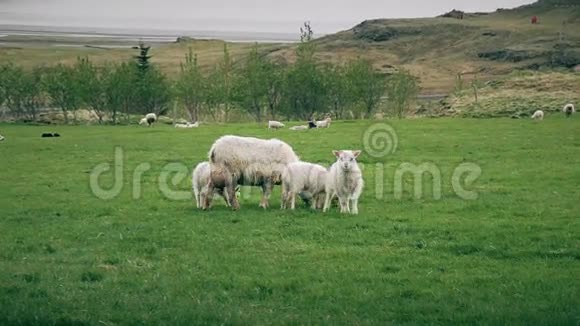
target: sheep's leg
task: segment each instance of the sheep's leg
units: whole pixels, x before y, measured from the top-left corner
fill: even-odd
[[[268,208],[269,204],[269,198],[271,194],[273,186],[273,185],[271,181],[266,181],[262,186],[263,194],[261,202],[259,206],[265,209]]]
[[[285,190],[282,190],[281,197],[281,209],[286,209],[286,199],[287,195]]]
[[[351,213],[355,215],[359,214],[358,213],[358,198],[353,198],[351,199],[352,203],[352,206]]]
[[[324,203],[323,212],[327,212],[330,207],[332,196],[330,192],[326,192],[325,202]]]
[[[196,206],[198,209],[201,208],[201,193],[200,195],[199,191],[194,191],[194,197],[196,202]]]
[[[289,193],[291,204],[291,210],[295,210],[295,205],[296,197],[297,193],[293,192],[291,192]]]
[[[231,176],[226,178],[225,183],[224,191],[225,193],[226,191],[227,199],[233,210],[239,210],[240,207],[239,202],[236,196],[235,191],[236,193],[236,188],[237,180],[233,180]]]
[[[316,203],[315,209],[322,209],[324,205],[325,195],[324,193],[320,193],[317,198]]]
[[[348,202],[348,198],[343,198],[345,197],[338,196],[339,200],[340,208],[340,212],[343,213],[348,213],[349,211]]]

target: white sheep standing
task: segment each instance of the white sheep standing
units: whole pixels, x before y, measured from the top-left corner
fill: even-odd
[[[566,104],[563,108],[563,112],[565,113],[567,117],[569,117],[573,114],[575,113],[575,109],[574,105],[570,103],[571,104]]]
[[[282,192],[281,209],[288,208],[288,203],[290,203],[290,209],[294,210],[296,197],[298,194],[302,199],[311,198],[311,205],[312,209],[321,208],[323,201],[323,196],[325,192],[327,169],[317,164],[299,161],[288,164],[285,169],[282,175]]]
[[[157,117],[155,113],[149,113],[145,115],[145,117],[140,120],[139,125],[141,125],[148,124],[146,125],[151,126],[157,121]]]
[[[339,200],[341,213],[347,213],[358,214],[358,200],[362,192],[364,184],[361,171],[357,163],[356,158],[360,155],[361,151],[339,150],[332,153],[336,156],[337,160],[330,168],[326,180],[326,185],[325,190],[326,194],[323,212],[327,212],[330,206],[332,200],[336,195]]]
[[[317,128],[329,128],[332,120],[331,117],[328,117],[324,120],[318,121],[316,122]]]
[[[183,128],[181,129],[195,128],[199,127],[199,122],[192,123],[186,122],[188,123],[177,123],[175,124],[175,128]]]
[[[287,164],[298,161],[298,157],[290,146],[286,143],[277,139],[271,139],[267,140],[250,137],[243,137],[228,135],[216,140],[209,151],[209,159],[212,172],[211,174],[210,183],[223,183],[228,195],[232,202],[233,209],[239,209],[239,203],[233,194],[237,185],[261,186],[263,191],[260,207],[267,208],[269,204],[269,200],[274,184],[281,184],[281,176]],[[218,179],[214,178],[214,170],[219,172]],[[222,176],[224,180],[219,180]]]
[[[309,126],[305,125],[301,125],[297,126],[294,126],[290,128],[289,129],[293,131],[297,131],[308,130],[309,128]]]
[[[280,129],[285,127],[286,126],[282,123],[278,121],[274,121],[272,120],[268,122],[268,129]]]
[[[544,118],[544,112],[542,110],[538,110],[534,112],[531,118],[535,120],[543,120]]]

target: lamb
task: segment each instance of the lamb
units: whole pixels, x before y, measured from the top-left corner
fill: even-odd
[[[4,141],[5,139],[5,137],[1,135],[0,136],[0,141]]]
[[[309,128],[309,126],[305,125],[301,125],[297,126],[294,126],[289,129],[293,131],[297,131],[308,130]]]
[[[535,111],[531,118],[535,120],[543,120],[544,116],[544,112],[542,110],[539,110]]]
[[[280,129],[285,127],[286,126],[282,123],[278,121],[269,121],[268,124],[268,129]]]
[[[145,116],[145,117],[140,120],[139,125],[143,125],[146,124],[150,127],[151,126],[157,121],[157,117],[155,113],[150,113],[146,115]]]
[[[205,208],[211,206],[211,200],[215,194],[222,196],[226,202],[229,207],[229,201],[225,192],[223,188],[215,188],[211,189],[208,187],[210,176],[210,165],[208,161],[197,164],[197,165],[194,169],[192,175],[192,188],[197,208]]]
[[[290,209],[295,210],[295,205],[296,195],[300,195],[301,198],[311,198],[311,205],[312,209],[321,208],[325,189],[327,169],[317,164],[308,163],[299,161],[288,164],[285,169],[282,175],[282,201],[281,208],[284,209],[288,207],[288,202],[290,202]]]
[[[339,200],[341,213],[347,213],[358,214],[358,199],[362,192],[364,184],[361,171],[357,163],[356,158],[360,155],[361,151],[340,150],[342,151],[333,151],[333,154],[337,157],[337,161],[330,167],[326,180],[325,190],[326,194],[323,212],[327,212],[330,207],[331,201],[336,195]]]
[[[191,128],[195,128],[199,127],[199,122],[197,122],[192,124],[188,122],[186,123],[177,123],[175,124],[175,128],[181,128],[186,129]]]
[[[575,113],[575,108],[573,104],[566,104],[563,109],[563,111],[566,115],[568,117]]]
[[[209,159],[212,172],[210,183],[223,183],[234,210],[239,209],[239,203],[233,194],[235,185],[261,186],[263,191],[260,207],[267,208],[269,204],[269,200],[274,184],[281,184],[281,176],[287,164],[298,161],[298,157],[290,145],[277,139],[271,139],[267,140],[250,137],[243,137],[228,135],[216,140],[209,151]],[[224,180],[214,178],[214,171],[221,171],[220,175]]]
[[[317,128],[329,128],[331,123],[331,117],[328,117],[324,120],[318,121],[316,122]]]

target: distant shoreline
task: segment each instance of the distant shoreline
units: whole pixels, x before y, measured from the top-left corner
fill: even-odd
[[[133,44],[140,41],[152,43],[175,43],[179,37],[187,37],[192,39],[207,40],[221,40],[229,42],[287,43],[298,42],[298,36],[293,34],[285,33],[249,32],[225,31],[197,31],[175,30],[135,29],[105,28],[79,27],[40,26],[26,25],[8,25],[0,24],[0,44],[5,38],[7,42],[15,43],[26,42],[25,38],[30,37],[37,37],[46,38],[48,42],[52,38],[60,38],[81,40],[94,39],[112,41],[115,43],[129,43]]]

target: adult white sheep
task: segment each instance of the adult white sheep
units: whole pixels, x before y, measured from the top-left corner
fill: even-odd
[[[565,113],[567,117],[569,117],[573,114],[575,113],[575,109],[574,105],[570,103],[571,104],[566,104],[563,108],[563,112]]]
[[[317,128],[329,128],[332,120],[331,117],[328,117],[324,120],[318,121],[316,122]]]
[[[288,164],[285,169],[282,175],[282,201],[281,208],[283,209],[288,208],[288,203],[290,203],[290,209],[294,210],[296,197],[298,194],[303,198],[311,198],[311,209],[322,208],[326,183],[326,176],[328,172],[326,168],[322,167],[321,165],[299,161]]]
[[[233,210],[239,209],[239,204],[234,195],[235,185],[261,186],[263,191],[260,207],[267,208],[269,204],[269,200],[274,184],[281,184],[281,176],[287,164],[298,161],[298,157],[294,152],[291,146],[284,142],[277,139],[271,139],[267,140],[250,137],[243,137],[228,135],[216,140],[209,151],[209,159],[212,172],[210,183],[220,182],[222,180],[214,180],[213,170],[222,171],[224,178],[223,182],[229,198],[231,198]]]
[[[146,125],[151,126],[157,121],[157,117],[155,113],[148,113],[150,114],[146,114],[145,117],[140,120],[139,125],[141,125],[148,124]]]
[[[531,118],[535,120],[543,120],[544,118],[544,112],[542,110],[538,110],[534,112]]]
[[[290,128],[289,129],[293,131],[299,131],[308,130],[309,128],[309,126],[305,125],[301,125],[297,126],[294,126]]]
[[[336,195],[339,200],[341,213],[347,213],[358,214],[358,200],[362,192],[364,184],[361,171],[357,163],[356,158],[360,155],[361,151],[340,150],[342,151],[333,151],[333,154],[336,156],[337,160],[330,168],[326,178],[326,183],[325,190],[326,194],[323,212],[327,212],[330,206],[332,200]]]
[[[268,129],[280,129],[285,127],[286,126],[282,123],[278,121],[274,121],[272,120],[268,122]]]
[[[224,191],[223,187],[221,188],[215,187],[209,188],[210,172],[210,166],[209,162],[200,162],[194,169],[192,175],[192,187],[193,193],[196,203],[197,208],[205,208],[211,205],[211,201],[216,194],[222,196],[229,207],[230,204],[227,195]]]

